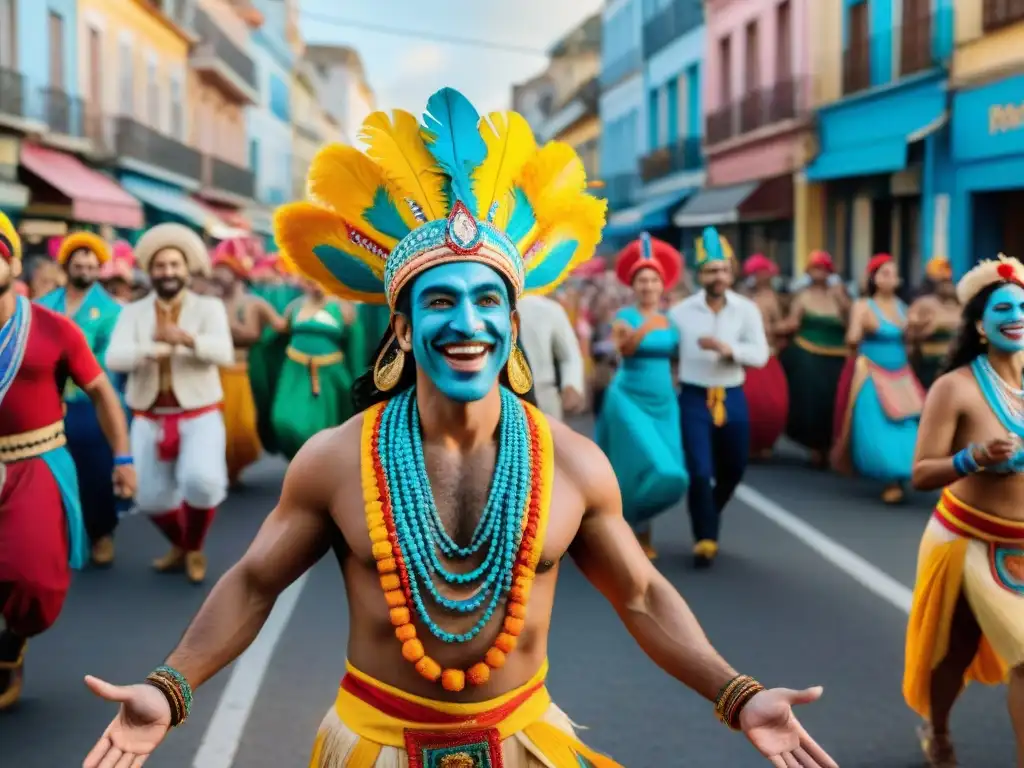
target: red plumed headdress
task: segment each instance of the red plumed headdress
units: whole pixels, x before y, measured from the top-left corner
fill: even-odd
[[[639,238],[626,246],[617,256],[615,270],[618,278],[624,285],[631,285],[637,273],[642,269],[649,268],[659,274],[666,290],[670,290],[680,279],[682,268],[682,257],[679,251],[671,245],[644,232]]]

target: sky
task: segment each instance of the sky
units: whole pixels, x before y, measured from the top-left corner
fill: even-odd
[[[566,33],[603,6],[603,0],[396,0],[300,0],[300,21],[306,42],[350,45],[360,52],[379,109],[400,108],[419,115],[433,91],[449,85],[463,92],[482,113],[510,107],[511,85],[524,81],[544,70],[546,59],[544,52]],[[526,49],[516,52],[447,42],[433,36],[464,38]],[[422,33],[422,37],[403,36],[355,27],[352,23]]]

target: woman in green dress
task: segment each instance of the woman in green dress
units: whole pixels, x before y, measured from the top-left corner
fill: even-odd
[[[927,290],[912,303],[908,311],[908,327],[918,329],[915,335],[912,362],[915,373],[926,390],[937,377],[945,361],[950,345],[958,330],[961,322],[961,306],[957,300],[950,262],[943,257],[933,257],[926,266]]]
[[[277,377],[271,416],[271,424],[279,451],[290,460],[307,440],[319,431],[339,425],[353,415],[351,392],[353,381],[362,372],[365,340],[354,305],[327,296],[317,284],[309,282],[303,286],[304,295],[292,302],[285,311],[291,330],[285,358]]]

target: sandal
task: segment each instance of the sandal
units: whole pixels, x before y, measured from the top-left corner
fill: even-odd
[[[930,724],[926,723],[918,727],[917,733],[922,750],[930,768],[956,768],[959,764],[951,741],[948,734],[935,734]]]

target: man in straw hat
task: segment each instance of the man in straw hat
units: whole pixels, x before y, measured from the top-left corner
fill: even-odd
[[[149,230],[136,245],[136,259],[152,283],[153,293],[123,308],[107,352],[109,369],[127,374],[126,401],[135,414],[131,428],[132,449],[141,481],[136,501],[170,542],[172,550],[153,564],[159,572],[184,571],[197,584],[205,578],[206,560],[201,550],[216,509],[227,495],[224,424],[221,411],[222,391],[218,367],[233,364],[233,346],[226,309],[219,298],[199,296],[189,290],[191,275],[209,273],[207,249],[197,233],[179,224],[163,224]]]
[[[981,262],[961,278],[955,291],[963,309],[962,322],[943,371],[927,394],[917,437],[911,481],[918,490],[943,491],[924,533],[919,551],[916,584],[909,618],[903,691],[908,705],[926,721],[918,733],[929,765],[946,768],[957,765],[949,730],[951,709],[968,681],[1009,685],[1009,713],[1017,743],[1017,767],[1024,768],[1024,481],[1024,392],[1024,265],[1000,255],[998,259]]]
[[[81,503],[86,527],[92,546],[92,563],[98,566],[109,566],[115,557],[113,535],[117,525],[119,501],[115,495],[112,480],[113,456],[107,443],[91,401],[81,389],[69,381],[65,389],[66,414],[65,419],[69,449],[76,465]],[[66,272],[67,283],[37,300],[39,304],[71,319],[80,327],[98,360],[103,361],[121,306],[98,282],[102,268],[112,261],[111,247],[100,237],[90,232],[80,231],[63,238],[57,253],[57,261]]]
[[[0,607],[4,627],[0,634],[0,711],[12,706],[20,696],[27,639],[49,629],[60,613],[70,581],[70,570],[85,567],[89,558],[89,542],[82,516],[75,464],[66,446],[62,394],[65,378],[70,378],[95,406],[99,423],[114,454],[111,471],[117,494],[129,498],[136,488],[124,411],[118,397],[80,329],[68,318],[31,302],[12,288],[21,270],[22,243],[10,221],[0,213]]]
[[[281,498],[244,558],[223,577],[172,655],[140,685],[121,687],[87,677],[92,691],[122,708],[85,761],[85,768],[140,764],[190,711],[193,690],[235,659],[256,637],[281,591],[335,547],[347,583],[350,626],[348,670],[313,748],[312,768],[391,766],[504,766],[508,768],[612,768],[618,764],[578,742],[569,718],[553,704],[545,684],[547,639],[560,561],[568,552],[613,605],[643,649],[669,673],[716,704],[720,718],[745,734],[776,767],[836,765],[807,735],[792,713],[792,705],[817,700],[821,689],[768,691],[735,671],[714,651],[681,597],[650,563],[624,520],[614,474],[598,446],[521,400],[533,382],[518,343],[518,299],[525,292],[548,292],[594,251],[604,222],[604,202],[586,194],[584,166],[570,146],[554,143],[539,149],[525,120],[516,113],[495,113],[485,122],[462,94],[446,88],[429,99],[424,130],[410,113],[372,114],[363,126],[369,154],[338,144],[325,148],[310,166],[310,201],[286,206],[276,214],[276,239],[307,276],[343,298],[389,304],[393,318],[373,366],[356,391],[363,413],[311,439],[290,464]]]

